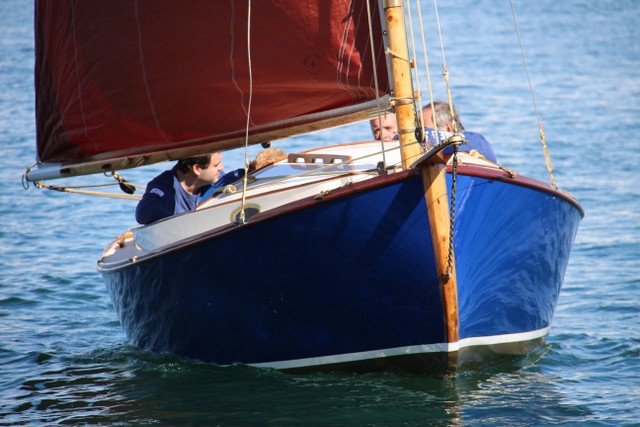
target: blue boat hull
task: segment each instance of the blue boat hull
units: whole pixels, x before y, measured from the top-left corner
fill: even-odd
[[[382,176],[368,183],[262,218],[217,234],[200,236],[188,243],[118,268],[101,269],[120,320],[131,342],[142,349],[160,353],[169,353],[222,365],[247,364],[288,369],[367,365],[394,366],[401,358],[425,366],[447,360],[461,348],[460,343],[491,343],[499,336],[545,331],[551,323],[571,247],[582,213],[579,206],[554,192],[489,177],[459,174],[455,226],[455,251],[457,267],[460,342],[447,344],[443,308],[421,180],[416,173],[406,173],[401,179]]]

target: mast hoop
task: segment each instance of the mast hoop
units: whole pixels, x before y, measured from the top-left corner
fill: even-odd
[[[384,0],[383,3],[383,8],[386,9],[397,7],[402,7],[403,3],[403,1],[401,0]]]

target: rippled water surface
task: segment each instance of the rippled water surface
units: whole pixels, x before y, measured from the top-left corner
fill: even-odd
[[[34,161],[33,4],[22,0],[0,0],[0,144],[2,157],[0,202],[0,425],[404,425],[605,426],[640,425],[640,307],[640,192],[638,184],[640,116],[640,1],[609,0],[519,1],[516,6],[540,116],[547,135],[557,182],[580,199],[587,214],[580,228],[546,347],[526,357],[508,360],[449,378],[415,376],[402,373],[285,375],[279,372],[242,367],[224,368],[141,352],[127,344],[94,262],[111,239],[133,223],[133,202],[35,190],[23,191],[19,177]],[[467,128],[483,132],[492,142],[504,165],[543,180],[548,179],[508,1],[459,0],[440,3],[440,17],[453,93]],[[368,139],[368,125],[360,124],[280,143],[288,152],[339,138]],[[132,181],[143,184],[166,165],[124,173]],[[437,78],[440,58],[437,41],[428,40],[433,71]],[[227,170],[241,166],[242,153],[226,153]],[[432,2],[423,1],[423,14],[431,14]],[[444,97],[441,83],[434,88],[438,97]]]

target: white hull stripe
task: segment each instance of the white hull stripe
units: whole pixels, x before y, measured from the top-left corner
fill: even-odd
[[[537,339],[546,336],[549,331],[549,326],[539,330],[528,332],[481,337],[476,337],[466,338],[454,343],[445,343],[422,345],[418,345],[344,354],[301,359],[250,364],[249,366],[265,368],[284,369],[298,368],[343,363],[398,356],[431,353],[455,352],[461,349],[476,346],[485,346],[523,342]]]

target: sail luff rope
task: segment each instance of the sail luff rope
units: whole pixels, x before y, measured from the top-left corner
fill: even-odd
[[[529,72],[524,48],[519,27],[514,4],[513,0],[510,0],[510,5],[515,28],[520,48],[523,64],[525,71],[536,117],[538,125],[540,139],[542,144],[546,165],[550,178],[550,185],[557,188],[552,165],[544,131],[539,115],[534,91]]]
[[[381,104],[380,100],[379,81],[377,71],[377,61],[375,53],[375,46],[374,42],[372,20],[370,4],[369,0],[366,1],[368,20],[367,18],[368,24],[369,38],[370,42],[372,59],[372,70],[373,72],[376,95],[378,123],[381,128],[382,124]],[[380,134],[381,136],[380,140],[381,148],[382,152],[383,164],[386,168],[386,158],[384,146],[384,142],[382,140],[382,128]]]
[[[252,101],[253,89],[252,69],[250,36],[251,34],[251,0],[248,0],[247,25],[247,54],[248,64],[249,86],[249,90],[247,110],[247,116],[245,134],[245,150],[244,154],[245,166],[245,172],[243,178],[243,186],[241,208],[239,218],[240,223],[244,224],[245,222],[246,196],[248,184],[248,171],[249,167],[248,152],[249,133]]]

